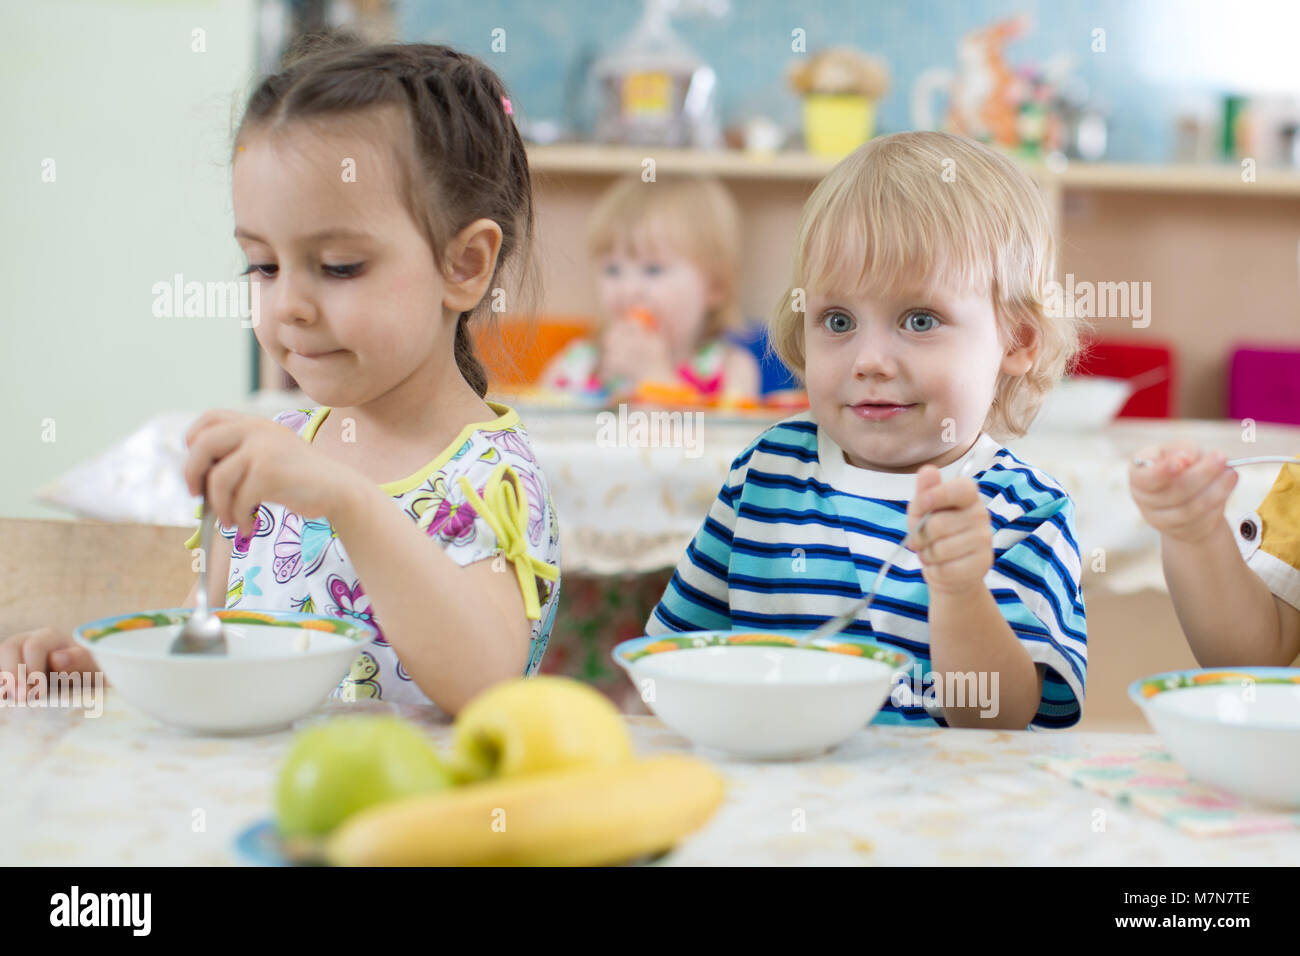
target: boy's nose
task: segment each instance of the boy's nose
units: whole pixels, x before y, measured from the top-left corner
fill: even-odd
[[[859,334],[852,372],[856,378],[864,378],[876,376],[893,377],[897,372],[897,361],[889,335],[876,333],[865,329]]]

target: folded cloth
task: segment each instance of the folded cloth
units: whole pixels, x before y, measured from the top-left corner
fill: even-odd
[[[1159,817],[1183,831],[1196,836],[1228,836],[1300,830],[1300,813],[1262,808],[1222,790],[1190,780],[1185,769],[1167,752],[1153,746],[1136,751],[1081,757],[1035,757],[1030,763],[1070,780],[1077,785],[1134,806]]]

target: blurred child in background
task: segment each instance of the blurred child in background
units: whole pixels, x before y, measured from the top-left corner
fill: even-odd
[[[736,300],[739,218],[733,199],[717,179],[683,175],[646,182],[635,176],[612,185],[594,208],[588,227],[588,251],[595,268],[601,323],[596,337],[574,341],[551,360],[541,377],[541,386],[583,395],[630,394],[644,381],[687,386],[705,398],[755,398],[760,390],[760,366],[752,351],[728,336],[742,325]]]

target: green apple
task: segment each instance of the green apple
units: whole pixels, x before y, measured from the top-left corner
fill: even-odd
[[[436,791],[454,785],[454,777],[422,732],[414,725],[397,717],[361,715],[336,718],[302,731],[294,741],[280,771],[276,791],[277,824],[284,838],[319,837],[333,830],[343,819],[369,806],[408,795]]]

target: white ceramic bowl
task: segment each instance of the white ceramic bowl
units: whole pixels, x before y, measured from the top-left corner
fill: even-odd
[[[1029,429],[1030,434],[1047,434],[1095,430],[1103,428],[1115,419],[1132,394],[1132,387],[1127,380],[1097,376],[1080,376],[1068,378],[1056,384],[1046,398]]]
[[[317,708],[348,673],[352,663],[377,634],[374,628],[364,622],[290,612],[218,610],[227,638],[228,656],[170,655],[169,648],[191,611],[185,608],[111,617],[88,623],[75,631],[75,642],[89,650],[109,682],[127,702],[173,728],[204,734],[253,734],[282,729]]]
[[[624,668],[646,704],[664,723],[702,748],[750,759],[795,759],[825,752],[864,727],[887,701],[897,672],[911,668],[912,656],[895,648],[862,639],[841,636],[821,641],[809,648],[794,648],[795,634],[745,631],[724,632],[708,631],[644,637],[620,643],[613,650],[614,661]]]
[[[1164,673],[1133,682],[1128,696],[1138,704],[1175,759],[1186,769],[1191,777],[1261,805],[1281,809],[1300,809],[1300,669],[1281,667],[1248,667],[1228,669],[1196,669]]]

